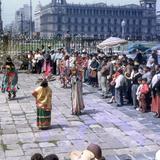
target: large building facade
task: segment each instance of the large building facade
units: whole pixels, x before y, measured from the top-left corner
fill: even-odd
[[[111,36],[117,36],[122,37],[122,32],[125,38],[136,39],[142,39],[147,40],[152,39],[156,37],[156,0],[140,0],[140,5],[133,4],[122,6],[108,6],[103,3],[83,5],[79,4],[70,4],[65,1],[67,0],[53,0],[50,4],[40,8],[39,16],[41,36],[45,36],[49,37],[57,35],[64,35],[69,32],[73,35],[77,35],[98,38],[105,38]]]
[[[25,35],[29,36],[30,34],[30,29],[33,29],[31,30],[34,31],[34,24],[32,21],[32,28],[31,28],[30,23],[30,6],[28,4],[24,4],[23,7],[16,11],[15,16],[15,31],[14,31],[16,35]]]

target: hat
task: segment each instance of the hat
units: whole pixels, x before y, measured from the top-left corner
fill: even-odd
[[[87,150],[91,151],[95,156],[96,159],[101,159],[102,157],[102,151],[100,147],[101,146],[99,146],[95,144],[90,144],[87,148]]]
[[[160,151],[159,149],[156,153],[155,158],[155,160],[160,160]]]
[[[102,159],[102,151],[100,147],[101,146],[99,146],[95,144],[90,144],[87,148],[87,149],[81,152],[82,151],[75,151],[71,152],[70,157],[69,155],[70,159],[71,160],[78,160],[76,159],[83,160],[93,160],[93,159],[95,160]]]
[[[70,157],[69,155],[70,160],[78,160],[76,159],[83,160],[91,160],[95,158],[95,156],[92,152],[88,150],[84,150],[83,152],[79,151],[75,151],[71,152]]]

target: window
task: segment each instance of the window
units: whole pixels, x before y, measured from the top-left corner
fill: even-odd
[[[95,24],[99,23],[98,22],[97,18],[95,18]]]
[[[84,26],[81,26],[81,31],[84,32]]]
[[[78,21],[76,17],[75,19],[75,23],[78,23]]]
[[[102,17],[101,22],[103,25],[104,23],[104,19]]]
[[[74,31],[75,30],[76,33],[78,30],[78,28],[76,24]]]
[[[111,19],[108,19],[108,24],[112,23],[111,22]]]
[[[134,26],[136,24],[136,20],[134,18],[133,23]]]
[[[104,32],[104,26],[101,27],[101,32]]]
[[[58,19],[58,23],[61,23],[62,21],[62,19],[59,15]]]
[[[94,29],[95,31],[96,33],[97,31],[97,27],[96,25]]]
[[[88,26],[88,32],[91,32],[91,28],[92,27]]]
[[[151,25],[151,21],[152,20],[148,19],[148,25]]]
[[[88,18],[88,23],[91,24],[91,20],[92,19]]]
[[[114,25],[118,24],[117,23],[117,19],[114,19]]]
[[[72,22],[71,21],[70,17],[69,19],[68,17],[68,23]]]
[[[58,25],[58,31],[61,31],[61,25]]]
[[[84,23],[84,18],[82,18],[81,21],[81,23]]]

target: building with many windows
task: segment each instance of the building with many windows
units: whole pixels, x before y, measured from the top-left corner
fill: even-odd
[[[48,37],[56,35],[65,35],[69,31],[73,35],[82,35],[80,36],[86,35],[90,37],[99,38],[105,38],[111,36],[117,36],[122,37],[122,31],[125,38],[138,39],[142,39],[147,40],[155,38],[156,34],[156,0],[140,0],[140,5],[132,4],[121,6],[109,6],[103,3],[82,5],[83,4],[70,4],[65,1],[67,0],[51,0],[53,1],[49,4],[40,8],[39,16],[41,36],[48,36]]]
[[[15,31],[14,31],[16,35],[29,35],[30,33],[30,6],[28,4],[24,4],[23,7],[16,11],[15,16]],[[34,24],[32,21],[32,31],[34,31]]]

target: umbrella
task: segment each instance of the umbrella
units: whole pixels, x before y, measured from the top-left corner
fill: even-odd
[[[157,45],[151,48],[152,51],[156,50],[160,50],[160,45]]]
[[[107,39],[100,43],[97,47],[101,49],[107,48],[111,48],[115,46],[125,44],[129,42],[127,40],[116,37],[111,37]]]
[[[139,44],[134,44],[128,48],[128,52],[131,53],[137,51],[135,50],[139,50],[143,52],[144,52],[150,48],[143,46],[145,45]]]

